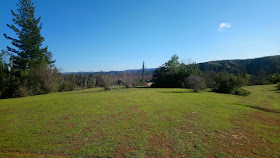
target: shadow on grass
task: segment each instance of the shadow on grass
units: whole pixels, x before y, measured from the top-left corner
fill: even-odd
[[[160,93],[193,93],[197,94],[201,92],[186,91],[160,91]]]
[[[105,91],[108,92],[113,91],[124,90],[128,88],[122,87],[113,87],[109,90],[106,90],[103,88],[99,90],[95,91],[89,91],[79,92],[82,93],[92,93],[105,92]]]
[[[276,92],[280,92],[280,90],[276,89],[272,89],[274,90],[270,90],[268,91]]]
[[[145,88],[143,89],[148,88],[153,88],[151,87],[132,87],[135,88]]]
[[[106,90],[101,89],[103,90],[93,91],[88,91],[78,92],[81,93],[96,93],[101,92]]]
[[[280,90],[276,89],[274,90],[270,90],[270,91],[278,93],[280,93]]]
[[[258,106],[252,105],[248,105],[235,103],[236,105],[240,105],[251,108],[263,111],[267,112],[276,113],[280,113],[280,110],[272,109],[270,109]]]

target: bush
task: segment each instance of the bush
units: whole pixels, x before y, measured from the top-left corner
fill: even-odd
[[[87,87],[90,88],[94,88],[95,86],[93,82],[90,82]]]
[[[279,81],[276,87],[279,91],[280,89],[280,83]]]
[[[106,84],[104,87],[104,89],[105,91],[110,90],[112,89],[109,87],[110,86]]]
[[[246,96],[250,94],[250,92],[245,90],[240,87],[243,86],[244,86],[246,79],[242,78],[241,76],[237,76],[232,74],[230,74],[226,72],[222,72],[218,74],[215,79],[215,83],[213,88],[212,90],[219,93],[232,94],[244,96]]]
[[[187,87],[186,80],[186,78],[190,76],[191,75],[195,75],[200,76],[202,73],[199,68],[199,65],[194,63],[193,64],[185,65],[184,63],[180,63],[178,60],[179,57],[177,55],[173,55],[170,60],[154,71],[153,76],[153,82],[152,87],[159,88],[176,88]]]
[[[275,84],[280,82],[280,75],[278,74],[272,74],[268,76],[266,80],[267,80],[268,84],[269,83]]]
[[[125,83],[125,87],[128,88],[132,88],[133,86],[131,84],[127,83]]]
[[[215,80],[216,72],[210,71],[211,72],[208,71],[203,73],[203,78],[205,82],[207,88],[213,88],[213,87],[215,83],[214,78]]]
[[[73,91],[75,89],[76,85],[73,83],[66,82],[62,83],[59,87],[59,91],[58,89],[59,92],[69,91]]]
[[[27,76],[28,88],[30,91],[32,95],[45,94],[53,92],[57,92],[59,88],[59,84],[60,82],[61,84],[63,79],[61,74],[57,68],[55,66],[54,68],[49,66],[44,65],[40,65],[38,66],[33,68],[28,72]]]
[[[212,89],[214,91],[220,93],[224,93],[229,94],[234,92],[234,90],[239,89],[237,88],[241,87],[241,83],[238,78],[238,77],[232,74],[230,74],[226,72],[220,72],[215,78],[215,83]]]
[[[30,95],[30,93],[27,87],[25,86],[20,86],[16,92],[16,95],[20,97],[25,97]]]
[[[235,92],[232,94],[243,96],[247,96],[251,93],[250,92],[242,88],[239,88],[233,91]]]
[[[206,87],[206,85],[203,79],[199,76],[194,75],[190,75],[187,79],[188,88],[194,89],[192,90],[195,92],[197,92],[205,89]]]

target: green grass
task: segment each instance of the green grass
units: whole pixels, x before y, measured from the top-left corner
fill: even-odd
[[[110,91],[104,91],[98,88],[77,91],[56,93],[22,98],[0,100],[0,157],[85,157],[89,156],[108,157],[203,157],[208,156],[215,157],[265,157],[280,157],[280,92],[275,90],[275,84],[266,86],[258,86],[244,87],[252,93],[246,97],[224,94],[219,94],[207,91],[196,93],[186,89],[167,89],[135,88],[127,89],[118,87]]]

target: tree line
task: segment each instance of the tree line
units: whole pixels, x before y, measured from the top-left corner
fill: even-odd
[[[268,75],[266,75],[263,69],[260,69],[260,72],[255,75],[246,73],[248,71],[237,71],[233,72],[229,71],[228,67],[224,65],[223,69],[217,70],[206,69],[204,64],[204,71],[201,70],[201,65],[195,63],[187,65],[178,61],[179,57],[177,55],[173,55],[170,60],[165,63],[156,70],[154,71],[153,78],[153,83],[152,87],[167,88],[190,88],[197,92],[206,88],[209,88],[216,92],[221,93],[225,93],[232,94],[241,95],[245,96],[250,94],[246,90],[242,89],[243,86],[259,84],[274,84],[280,81],[280,77],[279,73],[275,73]]]
[[[80,89],[99,87],[103,87],[106,89],[110,89],[111,86],[124,86],[127,88],[129,88],[137,86],[145,86],[147,81],[148,81],[152,79],[152,75],[143,73],[145,70],[143,67],[143,71],[139,73],[140,72],[128,71],[124,71],[123,73],[119,74],[106,74],[101,71],[99,74],[92,73],[84,74],[67,74],[63,75],[63,78],[66,82],[74,84],[77,87],[82,88]]]

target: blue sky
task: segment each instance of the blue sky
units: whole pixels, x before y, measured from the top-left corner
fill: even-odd
[[[173,54],[177,54],[181,61],[188,63],[189,61],[200,62],[204,62],[213,60],[253,58],[280,54],[280,0],[175,0],[58,0],[33,0],[36,12],[35,16],[41,16],[43,25],[42,34],[45,39],[44,45],[48,45],[49,49],[53,54],[53,58],[56,59],[56,66],[64,72],[91,71],[101,71],[136,69],[141,68],[143,60],[148,68],[153,68],[158,67],[170,59]],[[16,11],[18,0],[0,0],[0,49],[4,49],[9,43],[2,34],[13,35],[13,32],[5,26],[12,23],[12,16],[10,10]]]

